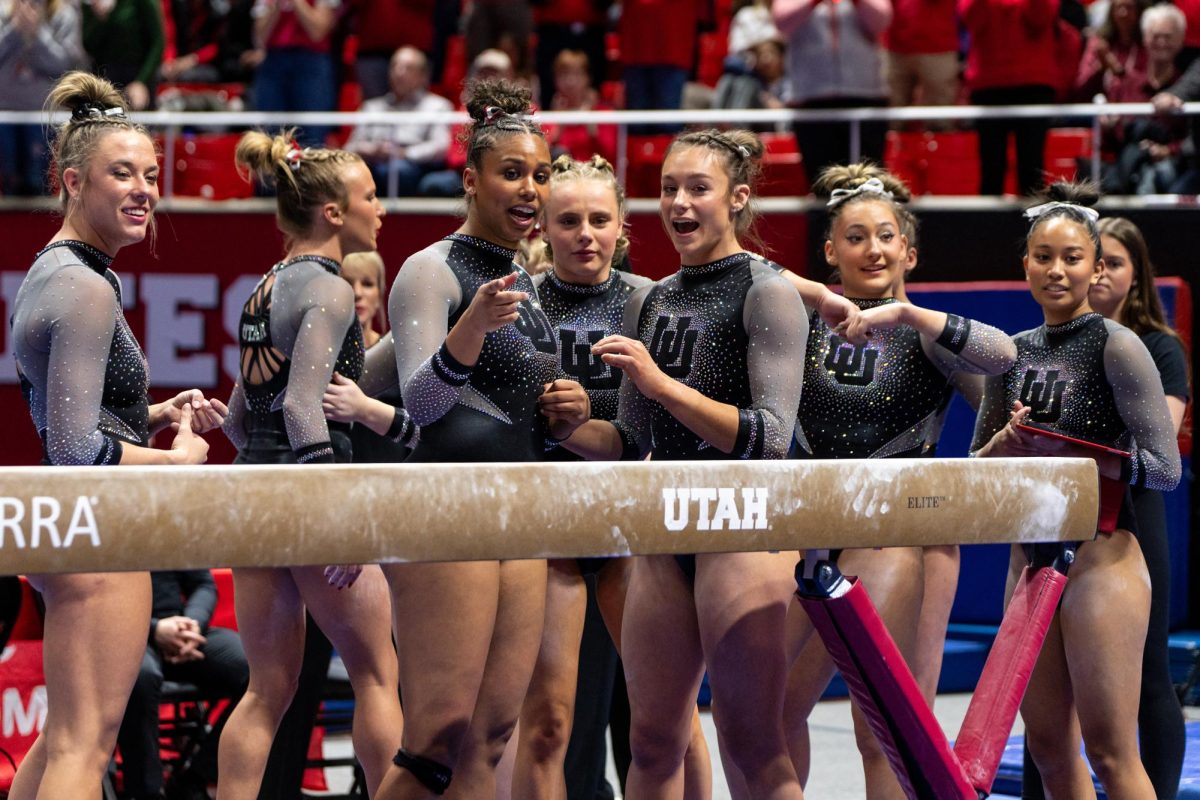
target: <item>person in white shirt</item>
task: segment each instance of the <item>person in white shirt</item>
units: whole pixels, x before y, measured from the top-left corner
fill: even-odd
[[[421,178],[427,173],[444,167],[450,143],[450,125],[413,122],[397,124],[367,124],[356,127],[346,145],[346,149],[361,156],[371,169],[378,186],[385,187],[387,197],[415,195]],[[451,111],[453,107],[449,100],[428,91],[429,67],[426,55],[416,48],[406,46],[398,49],[392,56],[389,69],[390,92],[383,96],[366,100],[360,109],[365,112],[408,112]]]

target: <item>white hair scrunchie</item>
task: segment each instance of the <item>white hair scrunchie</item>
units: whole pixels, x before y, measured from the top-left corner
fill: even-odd
[[[1073,209],[1082,214],[1093,223],[1097,222],[1100,216],[1099,212],[1093,208],[1075,203],[1060,201],[1052,201],[1026,209],[1023,216],[1027,219],[1033,221],[1056,209],[1065,208]]]
[[[890,200],[894,197],[893,193],[887,190],[879,178],[871,178],[851,189],[838,188],[833,190],[827,203],[827,208],[835,208],[855,196],[863,194],[877,194]]]

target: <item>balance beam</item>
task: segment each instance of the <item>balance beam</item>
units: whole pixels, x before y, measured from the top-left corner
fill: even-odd
[[[1097,528],[1098,482],[1094,461],[1084,459],[994,459],[812,460],[683,462],[144,467],[0,467],[0,573],[12,574],[389,562],[447,561],[1079,540],[1090,539]]]

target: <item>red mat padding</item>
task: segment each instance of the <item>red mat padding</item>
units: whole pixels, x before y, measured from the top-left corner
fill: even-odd
[[[891,764],[903,789],[911,800],[977,800],[978,794],[966,777],[900,652],[879,616],[865,589],[856,578],[847,578],[853,584],[847,594],[831,599],[799,598],[802,603]]]
[[[1000,627],[955,744],[954,751],[972,785],[986,794],[990,791],[1014,721],[1047,632],[1067,581],[1067,576],[1048,566],[1032,572],[1027,566],[1022,573]]]

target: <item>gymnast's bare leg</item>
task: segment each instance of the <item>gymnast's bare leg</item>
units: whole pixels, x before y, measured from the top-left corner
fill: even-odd
[[[43,592],[46,604],[44,635],[44,664],[47,698],[47,713],[44,728],[16,774],[9,797],[13,800],[59,800],[65,798],[98,796],[129,696],[140,666],[150,619],[151,599],[149,573],[100,574],[50,575],[30,579],[33,586]]]
[[[239,569],[234,571],[238,620],[250,668],[250,685],[228,722],[220,743],[218,799],[256,799],[275,732],[294,695],[303,656],[306,606],[345,662],[355,694],[356,708],[352,734],[356,755],[363,766],[370,793],[376,792],[400,739],[403,723],[397,694],[398,670],[391,640],[391,624],[386,583],[378,567],[369,565],[352,585],[342,590],[329,585],[322,567]]]
[[[1079,548],[1054,626],[1050,630],[1022,704],[1022,716],[1031,753],[1041,773],[1047,797],[1056,800],[1095,797],[1094,788],[1079,752],[1079,733],[1083,739],[1088,760],[1109,797],[1118,800],[1152,800],[1155,791],[1140,761],[1136,727],[1142,654],[1150,603],[1149,577],[1135,536],[1119,529],[1111,534],[1102,534]],[[1024,555],[1015,547],[1010,569],[1010,585],[1024,563]]]

